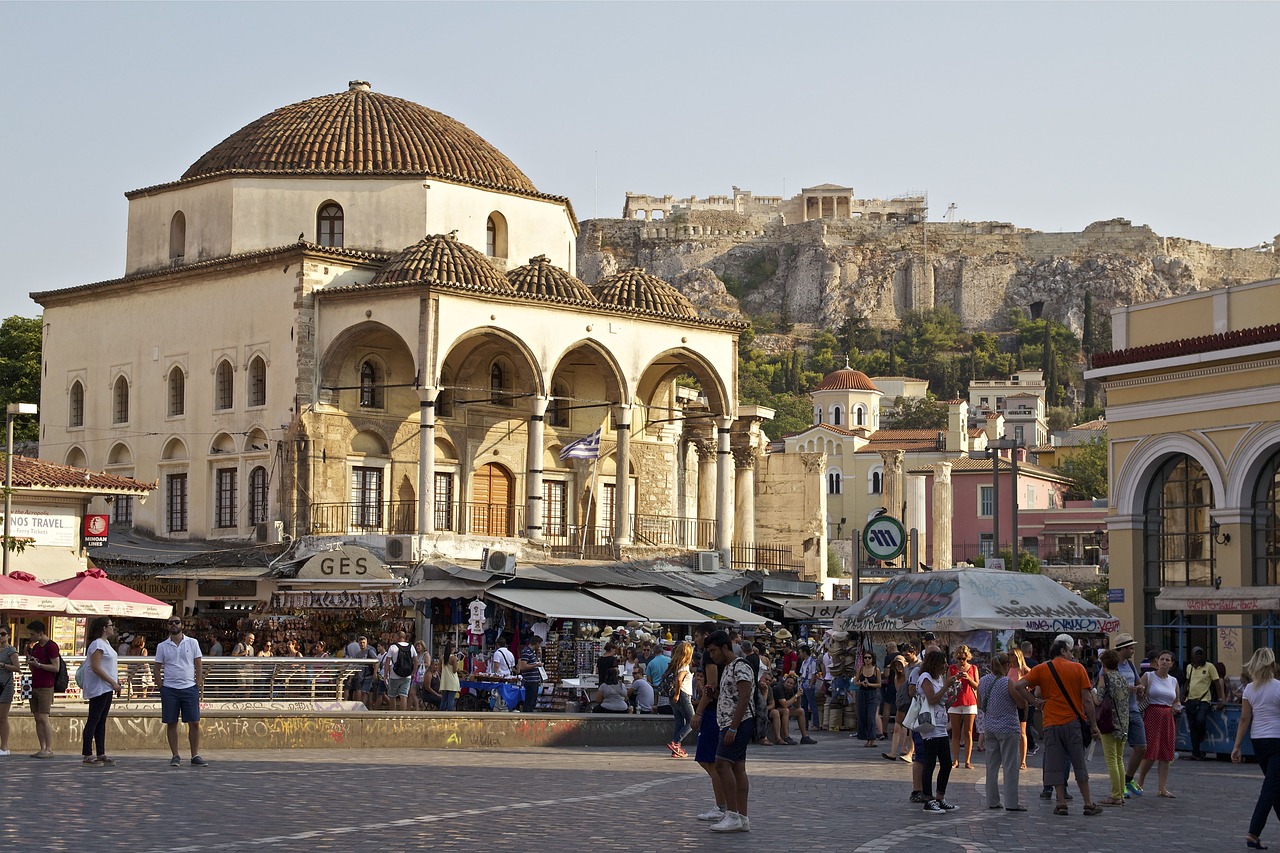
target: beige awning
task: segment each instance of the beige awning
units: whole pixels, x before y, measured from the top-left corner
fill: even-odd
[[[711,600],[681,595],[670,595],[671,598],[681,603],[706,613],[717,619],[742,625],[763,625],[766,621],[765,617],[717,600]]]
[[[1164,587],[1154,601],[1157,610],[1214,613],[1243,613],[1280,611],[1280,586],[1226,587],[1215,589],[1210,586],[1188,586],[1184,587]]]
[[[555,619],[581,619],[623,623],[644,618],[636,614],[575,590],[561,589],[524,589],[503,587],[486,591],[485,597],[520,610]]]

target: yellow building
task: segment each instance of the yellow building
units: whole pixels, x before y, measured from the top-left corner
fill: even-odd
[[[1280,280],[1268,280],[1115,309],[1112,313],[1114,351],[1096,356],[1085,377],[1102,381],[1106,390],[1110,464],[1108,538],[1113,596],[1124,595],[1110,606],[1124,628],[1154,647],[1172,649],[1179,660],[1186,660],[1193,645],[1204,645],[1211,660],[1222,660],[1233,676],[1259,643],[1270,642],[1276,593],[1280,590],[1280,516],[1276,513],[1280,478]]]

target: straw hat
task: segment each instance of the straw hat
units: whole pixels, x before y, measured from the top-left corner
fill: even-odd
[[[1118,649],[1131,647],[1137,645],[1136,641],[1132,635],[1126,632],[1120,632],[1112,637],[1112,649]]]
[[[599,635],[599,639],[606,639],[610,637],[614,634],[614,629],[610,626],[606,626],[603,631],[601,631]]]
[[[773,634],[775,639],[782,640],[786,640],[791,639],[793,635],[786,628],[782,628]]]

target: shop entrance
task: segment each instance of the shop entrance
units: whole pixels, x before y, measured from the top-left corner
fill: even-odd
[[[477,470],[473,480],[472,501],[470,509],[470,532],[478,535],[499,536],[514,536],[513,522],[514,518],[514,478],[508,470],[496,463],[487,463]]]

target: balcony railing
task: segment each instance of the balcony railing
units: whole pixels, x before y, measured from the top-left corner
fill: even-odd
[[[804,567],[804,559],[795,557],[790,547],[777,543],[736,543],[731,546],[732,567],[738,570],[801,571]]]
[[[342,502],[312,504],[309,531],[311,535],[336,534],[413,534],[417,532],[417,501],[395,501],[376,503]],[[438,502],[434,510],[435,529],[484,536],[510,537],[523,535],[525,508],[521,506],[468,502]]]

